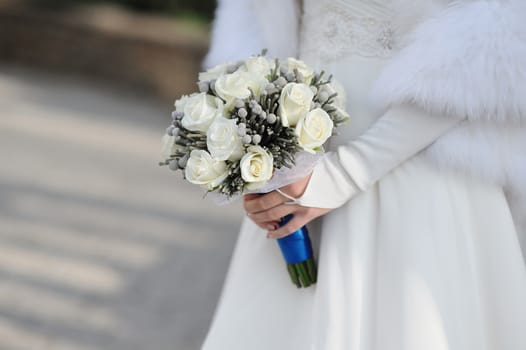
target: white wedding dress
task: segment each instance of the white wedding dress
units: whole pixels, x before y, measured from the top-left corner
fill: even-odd
[[[339,207],[310,225],[311,235],[318,246],[319,278],[316,286],[306,289],[296,289],[289,280],[283,259],[275,241],[267,239],[264,232],[247,219],[243,224],[219,305],[203,349],[209,350],[526,350],[526,272],[511,214],[502,189],[459,173],[436,169],[417,153],[452,126],[431,116],[413,118],[419,111],[401,110],[381,116],[367,104],[370,86],[389,57],[395,43],[390,30],[388,1],[354,0],[326,1],[308,0],[304,3],[302,58],[317,69],[324,69],[332,73],[345,87],[352,124],[330,143],[338,157],[328,158],[323,166],[316,170],[303,201],[309,204],[328,203],[327,207]],[[347,168],[350,180],[334,174]],[[345,201],[339,197],[352,195],[352,199]]]

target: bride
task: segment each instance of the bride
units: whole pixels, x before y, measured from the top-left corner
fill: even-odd
[[[219,3],[207,65],[243,59],[268,47],[270,56],[297,56],[316,69],[328,70],[344,87],[352,124],[331,141],[330,150],[308,177],[281,190],[296,199],[296,205],[283,205],[289,200],[276,191],[263,196],[245,196],[244,205],[248,215],[243,225],[216,315],[203,348],[207,350],[307,349],[323,350],[526,350],[526,270],[520,246],[526,226],[526,11],[522,0],[303,0],[224,0]],[[288,234],[306,223],[319,241],[319,276],[317,286],[298,290],[291,284],[274,239]],[[283,228],[275,227],[279,219],[289,213],[295,218]]]

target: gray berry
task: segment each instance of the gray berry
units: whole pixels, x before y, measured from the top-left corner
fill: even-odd
[[[276,86],[281,87],[282,87],[287,84],[287,80],[283,77],[280,76],[280,77],[275,80],[274,83]]]
[[[325,91],[320,91],[318,95],[318,99],[320,102],[324,102],[327,101],[327,100],[329,96],[327,92]]]
[[[247,110],[244,108],[240,108],[238,111],[238,116],[242,118],[245,118],[248,114]]]
[[[252,143],[255,145],[259,144],[261,141],[261,136],[259,135],[254,135],[252,138]]]
[[[288,72],[288,68],[285,66],[281,66],[280,68],[280,72],[282,75],[286,75]]]
[[[311,91],[315,94],[319,91],[318,90],[315,86],[310,86]]]
[[[274,124],[276,122],[277,118],[275,114],[268,114],[267,118],[267,122],[270,124]]]
[[[242,137],[246,135],[246,129],[244,128],[239,127],[238,130],[238,134],[241,138]]]
[[[171,160],[169,163],[169,169],[170,169],[174,171],[178,170],[179,169],[178,162],[177,160]]]
[[[243,143],[248,144],[252,142],[252,137],[249,135],[244,135],[242,139]]]
[[[256,114],[260,115],[263,111],[262,107],[260,105],[256,104],[255,104],[252,111]]]
[[[273,90],[276,86],[272,83],[268,83],[265,88],[265,89],[271,91],[269,90]]]
[[[180,111],[173,111],[172,114],[172,119],[174,120],[181,119],[184,115],[184,113]]]
[[[170,126],[166,129],[166,134],[170,136],[173,136],[173,130],[176,128],[172,125]]]
[[[179,134],[180,130],[179,128],[174,128],[172,131],[172,136],[176,136],[176,138]]]
[[[288,72],[285,77],[286,77],[287,81],[291,82],[295,80],[296,78],[295,74],[292,72]]]

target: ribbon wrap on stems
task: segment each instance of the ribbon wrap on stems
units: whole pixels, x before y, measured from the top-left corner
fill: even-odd
[[[307,260],[313,257],[312,247],[309,235],[306,226],[303,227],[291,234],[277,240],[283,255],[288,264],[296,264]],[[286,224],[292,219],[293,215],[288,215],[282,219],[280,226],[284,226]]]
[[[309,286],[316,283],[317,277],[317,273],[313,253],[311,241],[306,226],[303,227],[289,235],[277,240],[286,262],[289,275],[293,283],[299,288]],[[284,226],[286,224],[292,219],[293,215],[288,215],[280,221],[280,226]]]

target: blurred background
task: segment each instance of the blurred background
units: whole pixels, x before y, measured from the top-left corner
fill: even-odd
[[[180,174],[158,166],[161,136],[171,120],[170,115],[176,97],[194,90],[196,75],[207,49],[215,0],[0,0],[0,159],[4,159],[0,167],[0,350],[70,350],[119,349],[186,350],[199,349],[211,321],[232,252],[242,214],[239,203],[226,207],[218,207],[204,198],[201,190],[183,182]]]

